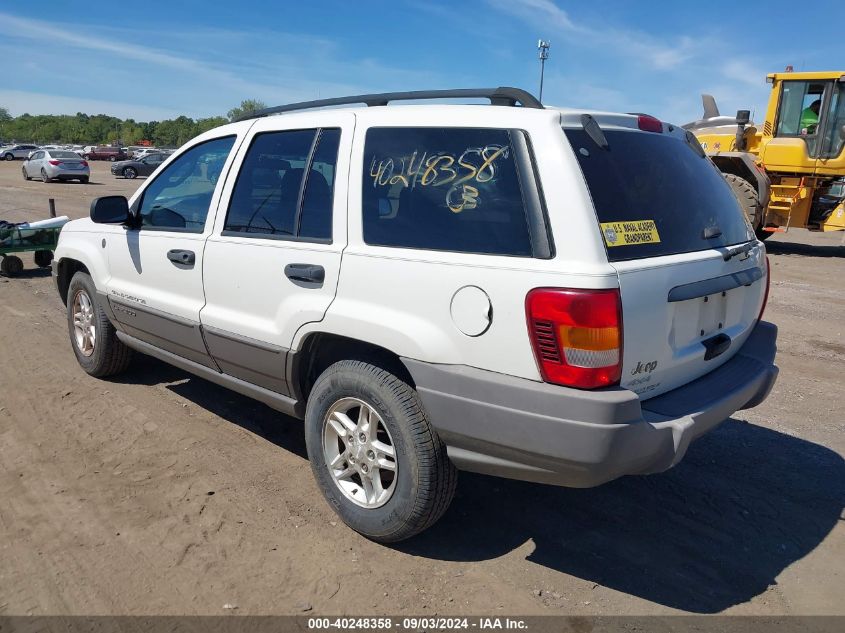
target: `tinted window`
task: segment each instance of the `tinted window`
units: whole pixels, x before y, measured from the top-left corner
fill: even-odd
[[[711,161],[697,153],[684,139],[666,134],[634,131],[604,130],[609,147],[603,150],[581,129],[566,129],[566,133],[585,177],[601,227],[610,262],[703,250],[745,242],[753,238],[750,227],[738,202],[722,175]],[[722,232],[719,237],[704,239],[704,230],[715,228]]]
[[[153,180],[144,192],[139,211],[143,227],[164,227],[201,232],[204,227],[212,195],[235,139],[234,135],[205,142],[190,149],[181,155]]]
[[[315,136],[316,130],[300,130],[296,131],[274,132],[256,135],[243,162],[232,196],[224,230],[290,236],[295,235],[295,222],[302,179]]]
[[[303,130],[272,132],[256,135],[243,162],[232,196],[224,230],[254,234],[321,239],[330,239],[334,175],[340,130]],[[307,171],[308,176],[303,192],[303,180]]]
[[[527,256],[532,254],[528,225],[509,131],[497,129],[441,128],[375,128],[367,132],[363,181],[363,224],[364,238],[367,244],[450,251]]]
[[[332,239],[332,209],[335,173],[340,135],[340,129],[326,129],[321,132],[313,157],[304,195],[299,226],[299,236],[320,239]]]

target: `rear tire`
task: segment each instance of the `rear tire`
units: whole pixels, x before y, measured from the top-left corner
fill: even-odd
[[[114,156],[110,156],[109,159],[110,162],[114,162],[116,161],[116,157]]]
[[[37,266],[43,268],[50,268],[54,256],[52,250],[39,250],[34,252],[34,260]]]
[[[42,182],[47,183],[49,183],[51,179],[48,176],[45,170],[42,167],[41,172],[41,176]]]
[[[379,367],[362,361],[344,360],[331,365],[316,381],[307,402],[305,426],[307,450],[315,478],[330,506],[348,526],[370,539],[384,543],[401,541],[422,532],[436,522],[447,509],[454,495],[457,482],[457,472],[447,455],[445,446],[428,420],[417,392],[402,379]],[[348,438],[332,434],[340,418],[335,412],[352,405],[344,425],[349,431]],[[385,498],[376,496],[371,502],[372,484],[364,485],[364,474],[381,478],[377,485],[391,493]],[[367,436],[371,423],[362,432],[361,411],[365,406],[369,409],[368,420],[377,420],[378,438]],[[327,455],[335,456],[333,468],[327,462]],[[347,426],[356,419],[358,427]],[[360,406],[355,414],[356,401]],[[356,471],[347,476],[342,473]]]
[[[70,281],[67,297],[67,314],[69,334],[72,347],[78,362],[85,372],[94,377],[106,377],[120,373],[128,367],[132,356],[131,350],[117,338],[115,329],[99,304],[94,283],[87,273],[77,272]]]
[[[87,177],[80,177],[79,180],[81,184],[88,184],[89,180],[89,177],[85,176]]]
[[[19,257],[12,255],[6,255],[0,262],[0,271],[7,276],[12,277],[20,274],[23,270],[23,262]]]

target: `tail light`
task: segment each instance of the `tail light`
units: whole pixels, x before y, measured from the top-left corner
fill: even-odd
[[[620,382],[622,362],[622,320],[619,289],[599,290],[540,288],[529,292],[526,298],[526,314],[535,356],[544,381],[562,385],[586,389],[609,386]]]
[[[638,126],[640,130],[661,133],[663,132],[663,125],[660,120],[652,116],[643,114],[638,116]]]
[[[50,160],[48,161],[50,165],[57,166],[61,164],[61,161],[57,160]]]
[[[88,161],[84,160],[82,161],[81,162],[82,166],[87,167],[89,166]]]
[[[771,278],[771,273],[770,264],[768,256],[766,256],[766,283],[764,295],[762,305],[759,313],[758,320],[762,319],[764,312],[766,308],[769,295]]]

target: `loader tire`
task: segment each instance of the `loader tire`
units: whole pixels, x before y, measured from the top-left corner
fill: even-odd
[[[762,225],[763,210],[759,200],[759,196],[756,187],[751,183],[742,177],[732,174],[722,174],[730,186],[735,196],[738,200],[743,210],[746,214],[757,238],[761,240],[767,239],[772,233],[764,231]]]

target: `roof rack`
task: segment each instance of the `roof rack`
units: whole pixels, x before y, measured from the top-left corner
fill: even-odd
[[[516,106],[518,102],[523,107],[539,109],[543,108],[541,102],[528,92],[521,89],[510,87],[499,87],[483,89],[458,89],[414,91],[368,94],[325,99],[295,103],[267,108],[239,117],[236,121],[247,120],[280,113],[339,105],[364,104],[368,106],[384,106],[392,101],[460,98],[485,98],[490,100],[491,105]]]

